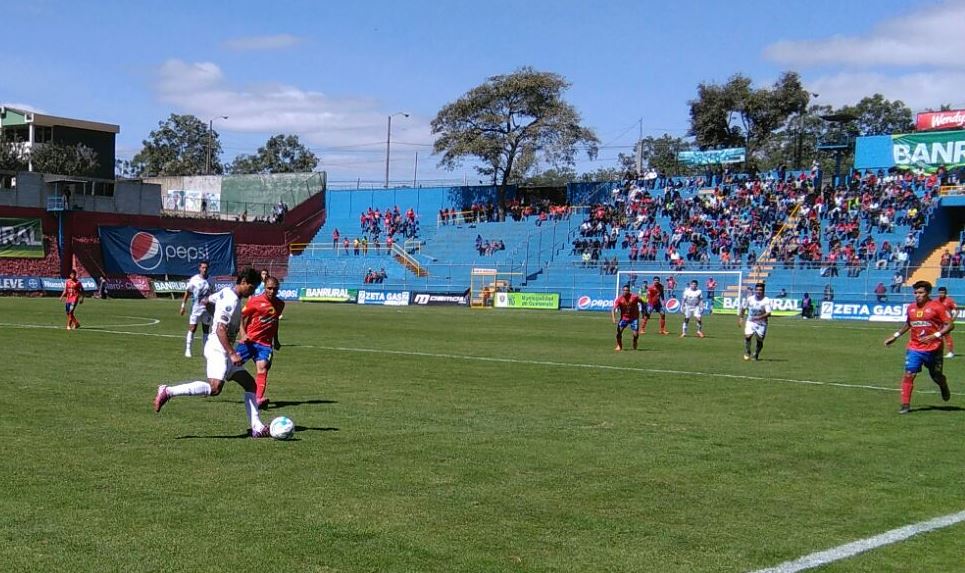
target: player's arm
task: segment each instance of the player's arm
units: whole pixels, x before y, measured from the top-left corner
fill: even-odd
[[[186,304],[191,295],[191,292],[190,288],[185,290],[182,299],[180,306],[179,315],[183,316],[185,313]]]
[[[738,325],[742,327],[744,319],[747,314],[747,308],[745,304],[741,303],[738,314]]]
[[[911,326],[906,319],[906,322],[891,336],[887,338],[884,342],[884,346],[889,346],[892,344],[906,332],[911,329]]]
[[[247,338],[247,328],[253,314],[252,305],[246,304],[243,308],[241,314],[240,330],[237,341],[239,343],[243,343]]]
[[[223,348],[225,353],[229,358],[233,364],[238,365],[242,364],[242,359],[235,351],[229,339],[228,332],[228,323],[219,322],[217,326],[216,333],[218,339]]]
[[[617,324],[617,312],[618,308],[615,304],[611,309],[611,320],[613,324]]]
[[[77,304],[82,304],[85,297],[84,296],[84,290],[81,284],[78,281],[77,298]]]
[[[67,296],[67,287],[65,282],[65,286],[63,291],[59,298],[60,301],[65,301]]]

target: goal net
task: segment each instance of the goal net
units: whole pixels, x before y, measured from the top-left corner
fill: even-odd
[[[614,298],[619,295],[625,285],[629,284],[634,293],[638,293],[646,302],[646,290],[654,281],[654,277],[659,277],[661,283],[664,287],[664,298],[667,312],[673,313],[680,312],[682,292],[689,286],[691,281],[696,280],[703,296],[705,313],[717,312],[725,314],[737,314],[740,298],[744,295],[743,271],[725,271],[715,270],[697,271],[640,270],[636,271],[617,271]]]

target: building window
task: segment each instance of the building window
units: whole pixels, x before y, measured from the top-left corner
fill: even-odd
[[[3,128],[3,137],[5,141],[12,142],[27,142],[29,139],[29,129],[25,126],[16,126],[12,127],[7,127]]]
[[[53,136],[53,130],[51,126],[42,126],[34,125],[34,143],[48,143],[52,142]]]

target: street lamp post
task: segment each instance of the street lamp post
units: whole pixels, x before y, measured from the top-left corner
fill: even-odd
[[[211,166],[213,139],[213,122],[215,118],[209,119],[209,128],[207,141],[206,152],[205,175],[211,175]],[[228,116],[219,116],[220,119],[228,120]]]
[[[799,111],[798,131],[796,157],[796,167],[799,171],[803,169],[803,141],[804,123],[807,112],[807,103],[805,103],[803,108]],[[809,95],[816,99],[820,95],[812,92]]]
[[[400,115],[408,118],[410,114],[402,112],[397,112],[388,116],[387,123],[386,155],[385,166],[385,188],[388,188],[389,184],[389,175],[391,135],[392,118],[395,116]]]

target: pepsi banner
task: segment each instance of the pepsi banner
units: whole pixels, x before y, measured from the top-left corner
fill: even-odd
[[[196,273],[199,262],[206,259],[209,263],[210,275],[234,275],[235,269],[233,235],[229,233],[210,234],[187,231],[149,230],[130,227],[108,227],[100,226],[99,232],[104,262],[108,272],[114,274],[162,275],[191,276]]]

